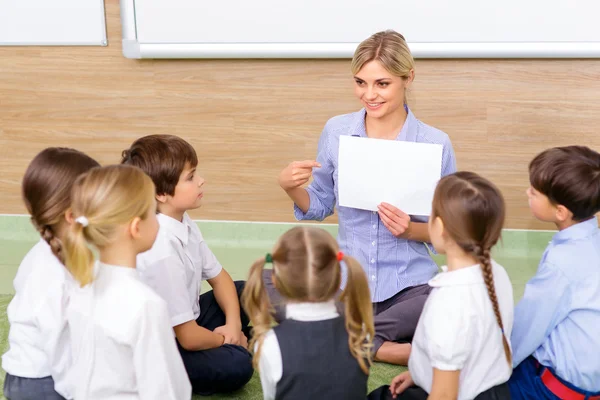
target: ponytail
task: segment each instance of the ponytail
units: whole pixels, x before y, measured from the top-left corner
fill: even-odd
[[[366,276],[360,264],[354,258],[347,256],[343,256],[343,260],[347,268],[347,279],[346,286],[341,296],[341,300],[345,305],[345,312],[346,326],[349,336],[348,342],[351,353],[357,360],[362,370],[367,374],[372,361],[371,351],[374,334],[373,312],[371,303],[370,292]]]
[[[242,305],[248,316],[252,324],[252,338],[249,344],[249,352],[254,353],[253,362],[254,368],[258,369],[260,354],[265,335],[271,327],[273,319],[272,315],[271,304],[267,295],[263,281],[263,273],[266,260],[264,257],[255,262],[250,269],[249,276],[242,294],[241,299]],[[254,352],[255,345],[257,346]]]
[[[65,264],[70,273],[79,283],[82,288],[93,281],[93,255],[87,244],[84,232],[84,229],[90,229],[89,227],[85,227],[81,224],[76,222],[72,224],[67,234],[64,246],[65,253]]]
[[[505,334],[497,297],[495,289],[490,253],[490,249],[484,249],[479,246],[474,246],[473,252],[477,259],[479,260],[483,275],[485,284],[486,285],[489,297],[492,303],[493,310],[498,324],[501,330],[504,350],[506,359],[510,367],[512,368],[512,357],[510,348]]]

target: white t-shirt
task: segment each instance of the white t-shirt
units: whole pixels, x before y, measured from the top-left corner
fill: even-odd
[[[271,400],[275,399],[277,386],[283,375],[283,368],[281,350],[275,332],[271,329],[266,333],[264,338],[259,361],[259,367],[261,383],[263,391],[263,398],[266,400]],[[286,318],[301,321],[319,321],[333,319],[339,317],[334,301],[319,303],[291,303],[286,305]]]
[[[56,391],[64,397],[71,398],[67,386],[67,375],[71,361],[68,332],[64,315],[67,298],[65,288],[75,283],[63,264],[53,254],[50,247],[44,240],[40,240],[26,255],[19,266],[14,282],[15,294],[7,309],[7,314],[10,327],[8,339],[9,349],[2,357],[2,368],[11,375],[28,378],[40,378],[53,376]]]
[[[171,326],[176,326],[191,320],[195,320],[200,316],[199,299],[202,280],[214,279],[223,268],[204,240],[196,223],[185,213],[181,222],[163,214],[158,214],[159,230],[155,243],[150,250],[137,256],[137,268],[141,279],[158,293],[167,303]]]
[[[76,400],[118,399],[123,400],[189,400],[192,394],[191,385],[173,335],[165,302],[140,280],[135,269],[98,263],[96,277],[92,284],[72,290],[66,313],[72,336],[73,372],[71,376]]]
[[[433,368],[448,371],[460,370],[460,379],[458,400],[472,399],[484,391],[507,381],[511,375],[512,369],[505,357],[501,330],[497,322],[485,284],[480,266],[476,265],[470,267],[448,272],[446,268],[429,282],[433,289],[426,302],[415,332],[408,366],[415,384],[430,393],[432,388]],[[493,271],[495,288],[507,340],[510,340],[513,323],[513,315],[514,307],[512,285],[506,272],[502,266],[493,262]]]

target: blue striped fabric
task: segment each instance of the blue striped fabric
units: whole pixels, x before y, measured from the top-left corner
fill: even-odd
[[[294,204],[295,216],[297,220],[316,220],[320,221],[333,214],[335,205],[338,211],[339,221],[338,243],[345,253],[354,257],[361,263],[369,280],[372,302],[379,302],[388,299],[405,288],[426,283],[437,271],[437,266],[431,258],[424,243],[399,239],[392,235],[383,224],[376,212],[345,207],[339,207],[338,196],[338,159],[339,137],[343,135],[355,135],[367,138],[365,127],[365,108],[357,112],[333,117],[326,123],[318,145],[317,161],[321,164],[321,168],[313,168],[313,180],[307,189],[310,197],[310,208],[305,214]],[[396,140],[438,144],[443,145],[442,166],[442,176],[456,172],[455,155],[448,135],[417,120],[412,112],[408,109],[408,115],[403,127]],[[412,217],[412,221],[427,222],[427,217]]]

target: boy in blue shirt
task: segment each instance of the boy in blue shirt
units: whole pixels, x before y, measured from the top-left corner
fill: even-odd
[[[600,154],[584,146],[569,146],[549,149],[536,156],[530,164],[529,169],[531,187],[527,191],[529,205],[534,216],[540,220],[554,223],[560,231],[555,234],[543,255],[536,274],[527,284],[523,298],[516,307],[512,334],[513,362],[514,371],[509,383],[512,399],[600,399],[600,232],[595,215],[600,209]]]

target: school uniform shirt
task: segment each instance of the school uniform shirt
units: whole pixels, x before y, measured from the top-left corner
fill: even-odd
[[[52,376],[55,386],[55,390],[65,398],[71,398],[68,386],[68,373],[71,361],[68,334],[64,312],[67,299],[66,294],[68,285],[74,284],[70,274],[54,254],[46,241],[41,240],[26,254],[19,267],[14,281],[15,295],[6,310],[10,327],[8,338],[9,349],[2,357],[2,368],[11,375],[26,378],[41,378]]]
[[[364,399],[367,391],[367,375],[361,370],[357,361],[351,354],[348,345],[348,338],[344,320],[340,318],[333,301],[319,303],[291,303],[286,306],[287,318],[282,324],[266,333],[259,358],[259,369],[264,399],[271,400],[278,398],[294,399],[317,398],[325,398]],[[323,366],[323,357],[327,365]],[[313,346],[312,350],[306,347]],[[333,387],[331,381],[336,383]]]
[[[98,400],[102,399],[135,400],[157,399],[170,400],[191,399],[191,386],[175,341],[173,331],[168,323],[169,319],[165,302],[147,286],[140,281],[134,268],[97,263],[95,281],[83,288],[75,288],[71,293],[66,313],[72,336],[73,360],[73,389],[76,400]]]
[[[363,267],[367,275],[373,302],[380,302],[390,298],[405,288],[427,283],[438,271],[437,266],[430,256],[426,243],[397,238],[382,223],[377,212],[339,206],[338,185],[338,159],[340,135],[351,136],[368,137],[365,128],[365,119],[366,111],[363,109],[357,112],[333,117],[326,123],[319,141],[316,160],[322,167],[313,169],[313,180],[307,188],[310,199],[310,207],[305,214],[298,206],[294,205],[295,216],[297,220],[316,220],[320,221],[333,214],[337,207],[339,219],[338,241],[343,252],[356,258]],[[455,155],[448,134],[423,123],[406,107],[408,116],[396,140],[422,143],[439,144],[443,146],[441,172],[442,177],[456,171]],[[428,218],[416,216],[410,218],[416,222],[426,222]]]
[[[501,329],[497,322],[485,284],[480,266],[476,265],[448,272],[446,268],[429,282],[433,289],[426,302],[415,333],[408,367],[415,384],[430,393],[432,389],[433,368],[445,371],[461,371],[458,396],[458,400],[473,399],[479,394],[495,386],[507,382],[512,372],[512,367],[505,358]],[[507,340],[509,340],[513,322],[513,294],[511,282],[504,268],[492,261],[495,288]]]
[[[214,278],[221,272],[222,266],[209,248],[195,222],[185,213],[181,222],[163,214],[158,214],[159,231],[152,249],[137,256],[137,268],[142,280],[151,287],[167,302],[171,326],[176,326],[189,321],[197,319],[200,315],[199,299],[202,281]]]
[[[541,364],[554,370],[559,377],[581,389],[592,392],[600,392],[600,232],[597,219],[593,218],[587,221],[576,224],[555,234],[543,255],[536,275],[527,283],[523,297],[515,309],[515,325],[512,335],[514,354],[513,363],[515,367],[532,354]]]

